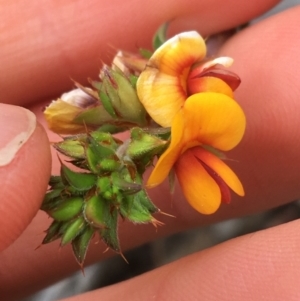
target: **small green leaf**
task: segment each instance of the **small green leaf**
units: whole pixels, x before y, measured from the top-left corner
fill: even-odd
[[[103,105],[106,110],[113,118],[117,118],[116,112],[115,111],[112,105],[111,101],[109,97],[103,90],[99,91],[99,96]]]
[[[120,212],[122,216],[123,216],[132,222],[137,223],[147,223],[152,221],[152,216],[148,209],[145,207],[134,197],[135,195],[131,196],[127,196],[123,201],[120,208]]]
[[[49,185],[51,188],[52,189],[56,189],[63,188],[64,186],[64,184],[63,184],[61,176],[51,176],[49,181]]]
[[[63,164],[61,166],[61,174],[64,178],[69,184],[71,186],[76,189],[80,191],[85,191],[90,189],[95,185],[96,181],[96,175],[89,173],[81,173],[75,172],[73,171]]]
[[[152,44],[154,50],[158,49],[162,44],[166,42],[167,38],[166,39],[166,34],[169,24],[167,21],[166,23],[162,24],[159,28],[155,34],[153,39]]]
[[[63,188],[57,188],[59,189],[55,189],[47,192],[45,196],[42,204],[41,209],[44,210],[43,206],[46,206],[55,199],[60,196],[63,190]]]
[[[153,204],[147,193],[145,189],[143,190],[142,190],[138,193],[134,195],[135,201],[135,202],[139,202],[143,207],[144,208],[152,214],[158,212],[158,208]]]
[[[119,96],[117,92],[117,87],[115,83],[115,86],[112,82],[111,74],[112,70],[107,68],[107,72],[106,75],[103,80],[103,89],[108,97],[111,104],[114,109],[117,116],[118,116],[119,109],[121,105],[121,101]]]
[[[85,228],[82,233],[75,238],[72,242],[72,244],[73,252],[77,261],[80,265],[82,265],[85,259],[89,244],[93,236],[94,232],[93,228],[88,226],[88,227]]]
[[[77,116],[74,120],[74,122],[80,124],[84,124],[89,128],[93,128],[97,129],[100,126],[104,124],[113,120],[111,116],[106,110],[103,105],[100,104],[100,101],[99,105],[95,107],[89,108],[85,110]]]
[[[117,230],[118,220],[118,212],[115,208],[114,210],[110,210],[108,214],[105,216],[105,220],[106,226],[105,228],[99,230],[99,234],[102,239],[107,245],[109,247],[115,251],[120,253],[120,248],[119,243]]]
[[[61,237],[60,228],[62,225],[62,223],[57,221],[53,221],[49,228],[47,229],[47,233],[42,242],[42,244],[46,244],[51,242]]]
[[[44,201],[41,206],[41,210],[42,210],[48,213],[48,212],[52,210],[58,206],[63,202],[63,198],[61,197],[58,197],[51,199],[46,202]]]

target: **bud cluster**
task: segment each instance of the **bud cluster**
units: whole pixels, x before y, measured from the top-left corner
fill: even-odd
[[[118,237],[118,221],[119,217],[135,223],[151,223],[155,225],[160,223],[152,215],[160,210],[150,200],[142,184],[142,175],[146,167],[151,164],[155,156],[163,152],[166,147],[166,141],[157,136],[146,132],[139,128],[132,128],[130,138],[123,142],[114,137],[110,133],[98,131],[67,137],[62,141],[54,144],[55,148],[61,153],[71,158],[70,163],[81,170],[75,171],[61,162],[61,171],[60,176],[52,176],[49,183],[50,188],[44,199],[41,209],[48,213],[54,219],[42,243],[46,244],[60,238],[62,246],[71,243],[76,258],[79,264],[83,264],[90,240],[97,232],[108,247],[119,253],[121,252]]]

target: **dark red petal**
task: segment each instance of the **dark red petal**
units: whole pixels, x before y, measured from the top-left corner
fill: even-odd
[[[207,77],[205,76],[212,77],[216,77],[222,80],[228,84],[234,92],[237,89],[241,82],[241,80],[238,75],[228,70],[220,68],[212,67],[214,68],[210,68],[201,73],[201,77]]]
[[[220,189],[221,193],[221,201],[228,204],[231,202],[231,194],[229,188],[222,178],[210,167],[203,162],[198,158],[196,157],[197,159],[202,165],[209,174],[215,181],[218,185]]]

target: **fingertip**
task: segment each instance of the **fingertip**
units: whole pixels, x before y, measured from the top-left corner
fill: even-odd
[[[50,175],[51,159],[48,139],[44,130],[36,121],[34,114],[23,108],[0,104],[0,128],[3,130],[0,138],[0,179],[1,183],[0,198],[0,227],[2,231],[0,238],[0,251],[4,249],[16,239],[28,225],[38,210],[47,187],[47,183]]]

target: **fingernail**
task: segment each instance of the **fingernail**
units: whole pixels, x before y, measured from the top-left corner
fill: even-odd
[[[28,110],[24,108],[0,103],[0,166],[4,166],[9,164],[15,157],[18,152],[26,142],[30,138],[34,131],[36,127],[36,118],[34,114]]]

